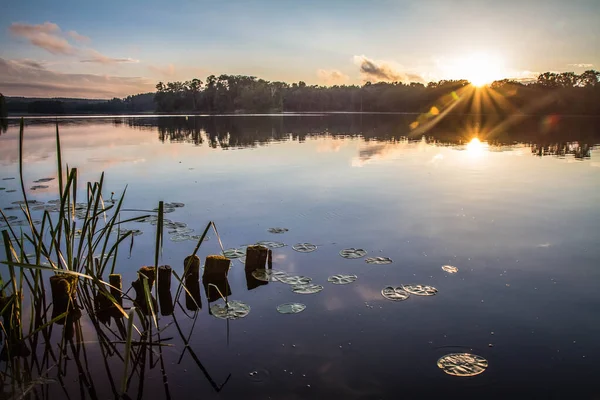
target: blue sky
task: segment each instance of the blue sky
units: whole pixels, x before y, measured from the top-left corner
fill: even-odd
[[[104,98],[150,91],[158,81],[183,80],[220,73],[254,75],[268,80],[303,81],[312,84],[359,84],[367,80],[426,81],[453,78],[527,78],[544,71],[581,71],[600,66],[600,0],[519,0],[496,0],[346,1],[329,0],[167,1],[49,1],[5,0],[0,20],[0,91],[7,95],[95,97]],[[367,61],[386,73],[373,75],[360,68]],[[488,76],[479,76],[481,69],[489,70]]]

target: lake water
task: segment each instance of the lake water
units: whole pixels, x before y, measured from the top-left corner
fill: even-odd
[[[118,197],[127,186],[124,208],[152,210],[161,200],[186,204],[165,217],[185,223],[199,235],[210,220],[215,222],[225,249],[264,240],[281,241],[287,246],[273,250],[273,268],[295,275],[304,275],[325,287],[319,294],[294,294],[288,284],[273,282],[248,290],[243,264],[236,259],[229,273],[230,300],[239,300],[252,307],[248,317],[228,322],[209,315],[205,292],[195,324],[179,310],[175,312],[201,367],[185,349],[172,323],[161,335],[175,338],[163,350],[170,397],[285,399],[317,398],[374,399],[444,396],[533,398],[598,396],[600,341],[600,157],[598,120],[565,122],[549,131],[543,118],[488,138],[482,129],[476,142],[474,130],[439,130],[408,139],[404,135],[410,115],[312,115],[299,116],[143,117],[65,118],[59,120],[64,162],[79,169],[81,181],[95,181],[105,171],[105,198]],[[48,186],[27,192],[30,198],[45,202],[57,198],[57,182],[33,183],[37,179],[56,176],[54,120],[28,119],[25,128],[24,162],[26,186]],[[18,124],[13,120],[0,138],[0,205],[4,208],[21,199],[18,177]],[[116,266],[127,288],[141,266],[153,264],[156,227],[146,223],[132,223],[127,226],[144,232],[135,238],[132,254],[120,251]],[[114,398],[93,326],[81,320],[94,391],[98,398]],[[477,377],[458,377],[445,374],[436,364],[439,357],[456,352],[470,352],[488,359],[489,367]],[[137,374],[128,392],[131,397],[167,398],[159,366],[147,368],[142,386]],[[415,296],[396,302],[381,297],[383,287],[425,283],[438,289],[436,296]],[[196,242],[165,240],[161,262],[181,273],[184,257],[191,253]],[[72,362],[67,367],[64,392],[58,383],[48,385],[48,395],[80,397],[80,379]],[[368,257],[390,257],[394,262],[387,265],[366,264],[365,259],[344,259],[338,252],[351,247],[366,249]],[[277,313],[277,305],[295,301],[307,305],[303,312],[291,315]],[[212,230],[198,255],[220,254],[219,245]],[[329,275],[354,273],[358,280],[345,286],[328,283]],[[124,361],[114,357],[107,359],[119,387]],[[317,245],[317,251],[302,254],[291,247],[304,241]],[[454,275],[441,270],[444,264],[459,268]],[[288,228],[284,234],[268,233],[270,227]],[[21,216],[18,210],[7,210],[7,215]],[[164,327],[173,317],[160,317]],[[125,211],[123,217],[142,213]]]

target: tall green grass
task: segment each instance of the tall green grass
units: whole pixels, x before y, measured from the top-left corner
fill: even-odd
[[[0,330],[3,336],[5,367],[0,373],[0,394],[10,393],[14,398],[47,397],[50,372],[56,371],[56,378],[68,397],[64,379],[68,360],[72,360],[89,395],[95,399],[94,375],[90,370],[80,320],[77,315],[65,312],[52,318],[49,312],[53,305],[44,281],[54,274],[65,274],[78,277],[74,308],[94,326],[102,356],[102,361],[115,397],[126,397],[133,375],[138,377],[138,394],[143,392],[144,369],[153,365],[154,347],[158,347],[159,357],[166,397],[170,398],[162,350],[165,344],[161,338],[160,318],[153,306],[152,295],[146,276],[139,274],[150,313],[144,315],[127,292],[110,285],[103,277],[118,272],[116,262],[119,248],[128,243],[130,252],[133,246],[133,231],[120,232],[123,224],[143,220],[151,215],[147,214],[122,219],[125,188],[118,201],[104,200],[103,195],[105,177],[103,172],[97,181],[81,184],[77,170],[63,163],[58,122],[56,126],[56,154],[58,179],[59,209],[56,216],[44,209],[39,228],[33,219],[24,179],[24,119],[19,126],[19,179],[23,198],[21,210],[27,223],[25,227],[14,227],[0,208],[0,218],[8,227],[1,231],[5,254],[0,259],[0,264],[6,266],[4,276],[0,273]],[[158,297],[158,269],[163,247],[163,202],[159,203],[154,257],[155,283],[154,297]],[[185,347],[216,390],[220,390],[190,347],[174,315],[173,319]],[[107,323],[98,317],[97,302],[99,298],[107,299],[113,312]],[[107,361],[108,357],[116,357],[124,363],[119,385]],[[222,243],[214,223],[209,222],[191,254],[197,254],[208,232],[212,227],[222,250]],[[173,271],[178,283],[173,305],[179,305],[179,296],[182,291],[188,292],[183,280]],[[122,306],[111,293],[111,289],[133,306]],[[78,200],[83,191],[83,212]],[[189,263],[184,267],[183,278],[188,273]],[[26,249],[35,249],[29,256]],[[55,333],[61,326],[63,331]],[[192,318],[197,318],[197,310]]]

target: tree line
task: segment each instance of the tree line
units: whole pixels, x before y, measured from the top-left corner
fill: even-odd
[[[354,112],[422,112],[450,93],[456,92],[470,84],[468,80],[444,80],[427,84],[394,82],[367,82],[363,85],[342,85],[328,86],[308,85],[301,81],[297,83],[271,82],[251,76],[233,75],[209,76],[204,83],[199,79],[182,82],[157,83],[154,99],[157,112],[188,112],[223,113],[246,112],[333,112],[337,111]],[[554,112],[567,113],[600,114],[600,105],[590,103],[600,99],[600,71],[590,70],[579,75],[572,72],[558,73],[547,72],[539,75],[536,80],[527,84],[508,79],[493,82],[489,87],[509,99],[516,105],[524,104],[545,95],[550,91],[564,95],[563,100],[558,96],[555,101],[549,101],[545,108],[555,108]],[[490,101],[481,112],[496,112],[494,102]],[[469,111],[458,108],[455,112]]]
[[[525,83],[507,79],[491,82],[488,90],[478,97],[470,88],[468,80],[443,80],[426,84],[416,83],[388,82],[366,83],[362,85],[338,85],[330,86],[308,85],[302,81],[290,84],[283,82],[271,82],[251,76],[239,75],[209,75],[205,81],[196,78],[189,81],[158,82],[155,93],[147,93],[104,101],[61,99],[40,99],[8,98],[6,106],[9,113],[75,114],[84,113],[138,113],[149,112],[172,113],[205,113],[209,114],[230,113],[310,112],[427,112],[433,106],[449,103],[445,99],[462,98],[460,104],[453,108],[452,113],[483,113],[504,114],[517,112],[538,113],[600,115],[600,71],[588,70],[578,75],[572,72],[557,73],[547,72],[540,74],[535,81]],[[474,102],[483,96],[485,101],[476,108]]]

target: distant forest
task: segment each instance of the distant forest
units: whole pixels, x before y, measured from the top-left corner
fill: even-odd
[[[156,92],[135,95],[120,99],[116,98],[107,101],[72,99],[41,99],[7,98],[6,107],[9,113],[57,114],[104,113],[204,113],[209,114],[232,113],[309,112],[413,112],[420,113],[448,111],[453,114],[545,114],[600,115],[600,71],[590,70],[578,75],[572,72],[557,73],[547,72],[539,75],[536,81],[527,84],[507,79],[494,82],[481,90],[475,90],[467,80],[444,80],[427,84],[392,82],[366,83],[362,86],[354,85],[328,86],[308,85],[301,81],[297,83],[271,82],[251,76],[233,75],[208,76],[205,82],[199,79],[183,82],[159,82],[156,86]]]

